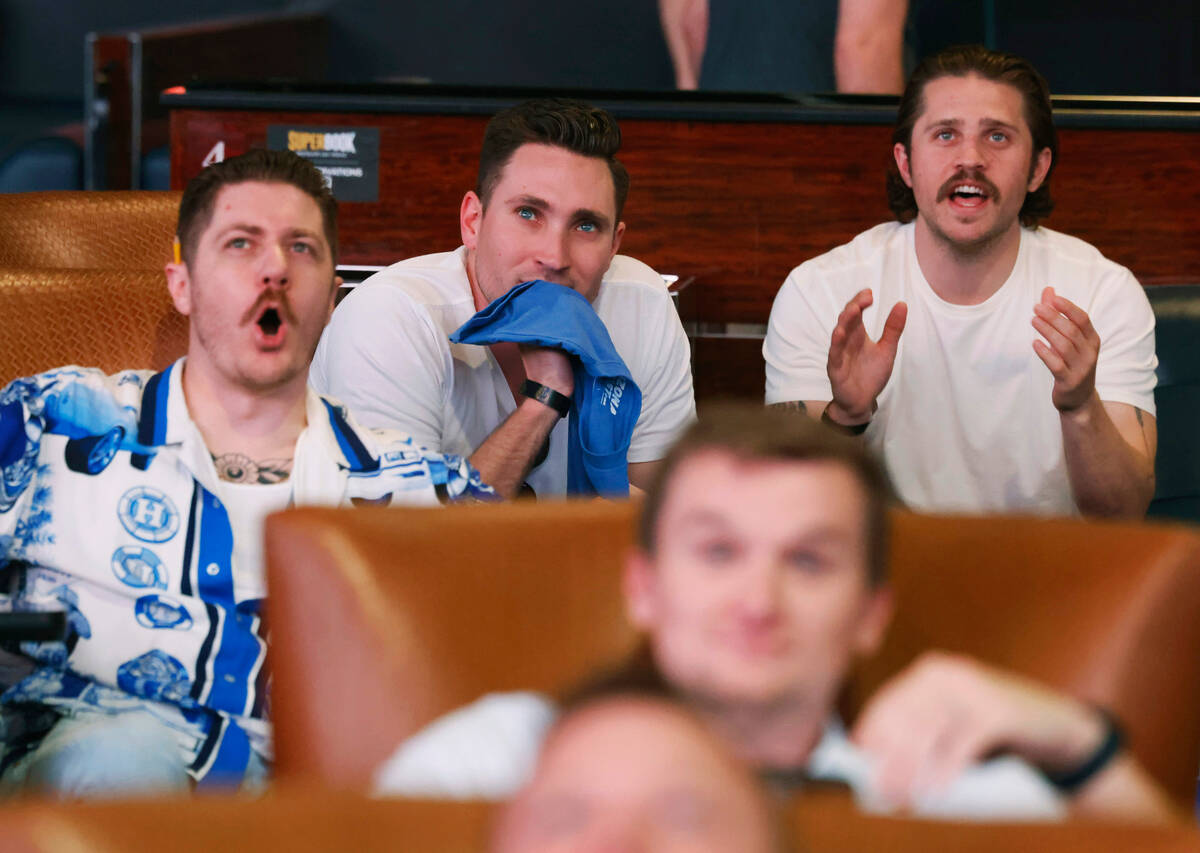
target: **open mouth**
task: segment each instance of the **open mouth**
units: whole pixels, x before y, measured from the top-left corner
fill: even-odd
[[[257,319],[256,323],[266,336],[271,337],[277,334],[282,325],[282,320],[276,308],[272,307],[267,307]]]
[[[948,196],[954,201],[963,205],[973,207],[983,204],[990,196],[987,192],[981,185],[970,183],[966,183],[954,187]]]

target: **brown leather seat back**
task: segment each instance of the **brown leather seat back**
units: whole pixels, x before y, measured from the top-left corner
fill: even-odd
[[[0,193],[0,267],[136,270],[161,270],[170,259],[181,193],[146,191],[64,192]]]
[[[266,526],[273,674],[272,702],[279,776],[359,788],[399,741],[439,715],[491,691],[527,689],[555,692],[568,688],[599,667],[616,663],[632,651],[636,638],[624,615],[620,583],[622,559],[632,539],[632,505],[603,502],[522,503],[427,509],[299,509],[272,516]]]
[[[0,376],[0,386],[17,377],[68,364],[100,368],[107,372],[137,368],[162,369],[187,351],[188,323],[172,305],[162,270],[129,272],[105,270],[26,270],[0,269]]]
[[[1032,677],[1086,699],[1112,708],[1128,725],[1131,745],[1142,762],[1183,804],[1193,802],[1200,759],[1200,587],[1200,535],[1191,527],[1059,519],[950,517],[896,513],[891,552],[891,568],[897,611],[880,655],[862,664],[853,683],[852,705],[858,706],[885,680],[927,648],[961,652]]]
[[[495,804],[474,801],[378,800],[320,790],[274,790],[264,796],[220,795],[63,803],[25,799],[0,808],[0,847],[12,853],[66,851],[81,853],[166,849],[179,853],[199,853],[245,851],[363,851],[436,851],[440,853],[478,853],[485,848]]]

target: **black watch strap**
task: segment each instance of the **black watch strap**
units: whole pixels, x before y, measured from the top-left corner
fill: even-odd
[[[571,401],[569,397],[540,383],[525,379],[519,389],[520,393],[524,396],[535,400],[553,409],[558,413],[560,418],[566,417],[569,413]]]
[[[1048,781],[1060,791],[1069,794],[1077,791],[1090,781],[1112,761],[1123,749],[1125,742],[1125,735],[1122,727],[1113,714],[1105,708],[1096,707],[1104,722],[1105,728],[1104,736],[1095,751],[1076,767],[1058,773],[1042,772]]]
[[[820,417],[820,421],[843,435],[856,436],[863,434],[870,425],[870,420],[861,424],[851,425],[844,425],[833,420],[828,413],[828,403],[823,410]]]

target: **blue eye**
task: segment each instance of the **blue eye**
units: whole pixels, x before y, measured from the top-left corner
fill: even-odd
[[[298,242],[293,244],[293,251],[301,253],[312,253],[313,248],[310,244],[303,242]]]
[[[953,136],[953,131],[947,130],[940,130],[935,134],[935,138],[942,141],[949,141]]]
[[[990,140],[994,142],[1004,142],[1008,140],[1008,137],[1006,133],[998,131],[993,131],[989,136]]]
[[[517,209],[517,215],[526,220],[533,220],[537,214],[531,207],[521,207]]]
[[[228,241],[227,245],[229,248],[240,249],[246,248],[249,246],[249,242],[248,238],[242,237],[235,237]]]
[[[597,224],[593,222],[584,222],[579,225],[579,230],[589,233],[593,233],[599,230]]]

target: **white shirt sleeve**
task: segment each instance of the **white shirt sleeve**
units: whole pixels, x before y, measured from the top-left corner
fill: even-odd
[[[766,387],[765,400],[768,404],[781,402],[832,399],[832,392],[827,373],[828,350],[836,312],[831,319],[818,306],[822,300],[815,299],[820,285],[808,263],[792,270],[774,300],[763,346],[763,354],[766,367]]]
[[[627,458],[630,463],[653,461],[663,458],[679,434],[696,419],[689,343],[672,300],[668,296],[656,305],[658,323],[646,342],[646,359],[651,368],[648,379],[642,388],[642,409],[632,436]]]
[[[1127,268],[1112,265],[1100,285],[1097,304],[1089,316],[1101,342],[1096,371],[1096,390],[1102,401],[1128,403],[1154,416],[1155,412],[1154,392],[1156,381],[1155,321],[1152,309],[1143,289]]]
[[[1066,819],[1067,809],[1059,794],[1039,772],[1015,756],[1003,756],[971,767],[945,788],[918,797],[914,811],[920,816],[947,819],[966,819],[980,821],[1052,821]]]
[[[432,797],[455,799],[502,799],[511,796],[531,778],[544,736],[558,714],[554,705],[541,694],[518,692],[490,695],[441,717],[402,743],[374,775],[373,792],[378,796]]]
[[[385,285],[366,283],[353,290],[338,307],[320,341],[308,379],[315,391],[340,399],[359,422],[368,428],[393,428],[409,434],[417,444],[433,450],[442,450],[443,430],[453,368],[448,343],[424,307],[399,290]]]

